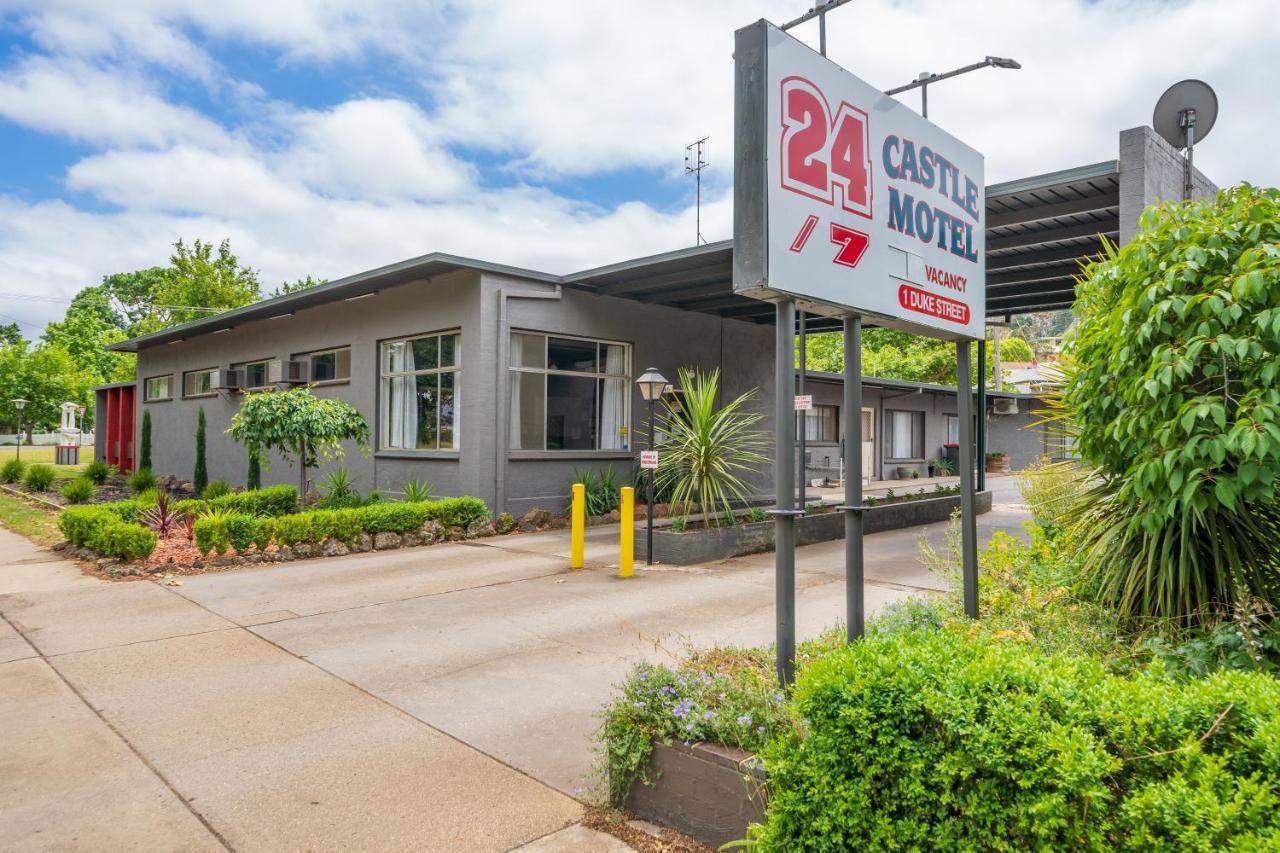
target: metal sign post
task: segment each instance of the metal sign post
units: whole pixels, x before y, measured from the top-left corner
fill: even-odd
[[[793,395],[789,392],[794,386],[795,334],[795,302],[785,299],[776,303],[775,404],[776,447],[774,477],[776,495],[775,508],[769,514],[775,517],[775,571],[776,669],[780,682],[786,686],[794,681],[795,651],[795,519],[804,512],[795,508],[794,467],[795,455],[783,449],[794,446],[795,411]]]
[[[968,340],[957,343],[957,394],[959,427],[959,455],[961,502],[962,565],[963,602],[966,615],[972,618],[978,618],[977,561],[976,552],[976,522],[974,512],[974,422],[972,384],[970,376],[971,360],[970,356],[971,344]]]
[[[850,641],[862,637],[865,630],[863,513],[865,508],[862,504],[862,424],[861,341],[862,319],[857,313],[843,319],[844,348],[845,352],[844,372],[843,407],[845,412],[844,440],[845,465],[844,504],[841,508],[845,514],[846,624],[847,636]]]

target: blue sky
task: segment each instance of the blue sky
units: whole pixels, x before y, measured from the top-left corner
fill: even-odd
[[[711,135],[702,214],[708,239],[729,237],[731,210],[732,32],[760,16],[785,21],[810,4],[778,0],[620,3],[517,0],[433,3],[410,0],[221,0],[0,0],[0,313],[21,318],[29,335],[62,311],[59,305],[16,296],[66,297],[110,273],[163,263],[173,239],[230,239],[242,260],[259,269],[265,286],[306,275],[332,278],[437,249],[562,272],[693,243],[693,184],[683,173],[683,148],[695,138]],[[1118,131],[1148,122],[1156,96],[1178,78],[1201,77],[1216,86],[1223,110],[1215,136],[1197,151],[1197,163],[1219,182],[1278,183],[1280,166],[1249,139],[1276,138],[1274,45],[1280,32],[1271,0],[1096,2],[1045,0],[1035,5],[1007,0],[955,4],[944,0],[856,0],[830,17],[831,56],[874,84],[886,87],[993,54],[1017,57],[1025,69],[976,73],[931,89],[931,118],[986,153],[989,182],[1114,158]],[[814,39],[812,24],[796,33]]]

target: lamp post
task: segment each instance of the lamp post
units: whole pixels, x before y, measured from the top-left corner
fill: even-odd
[[[649,367],[636,381],[642,396],[648,404],[648,424],[647,447],[649,451],[654,450],[655,442],[654,430],[655,426],[655,403],[670,387],[668,381],[656,368]],[[651,468],[646,486],[647,528],[647,540],[646,565],[652,565],[653,537],[653,513],[655,468]]]
[[[28,401],[24,399],[18,398],[11,401],[18,413],[18,430],[16,452],[16,458],[20,460],[20,453],[23,436],[23,432],[22,428],[23,424],[22,417],[23,410]]]
[[[920,88],[922,97],[922,116],[928,118],[927,86],[933,83],[987,67],[991,67],[1016,70],[1021,68],[1021,64],[1010,58],[987,56],[983,61],[939,74],[928,72],[922,72],[914,82],[885,91],[886,95],[894,95],[916,88]]]
[[[87,408],[84,404],[77,407],[77,412],[79,420],[79,433],[77,447],[77,452],[76,461],[78,462],[79,449],[83,446],[83,436],[84,438],[83,421]]]

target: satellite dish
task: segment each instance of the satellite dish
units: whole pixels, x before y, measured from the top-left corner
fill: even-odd
[[[1170,86],[1160,97],[1155,107],[1152,124],[1156,132],[1171,145],[1180,150],[1206,138],[1215,123],[1218,111],[1218,101],[1215,93],[1209,85],[1200,80],[1188,79]],[[1194,130],[1188,139],[1188,127]]]

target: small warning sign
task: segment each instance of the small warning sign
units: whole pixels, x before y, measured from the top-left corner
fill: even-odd
[[[812,395],[798,395],[794,397],[794,407],[796,411],[800,411],[811,410],[813,407],[813,399]]]
[[[642,451],[640,455],[640,467],[643,469],[657,469],[659,462],[659,455],[657,451]]]

